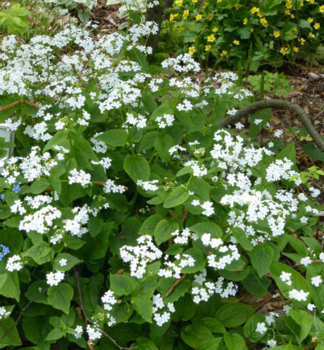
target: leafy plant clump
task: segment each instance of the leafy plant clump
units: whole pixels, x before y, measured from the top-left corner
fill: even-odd
[[[169,16],[170,27],[177,27],[182,34],[185,45],[184,49],[188,52],[202,60],[228,63],[229,66],[237,66],[237,62],[244,62],[244,69],[256,71],[261,64],[270,64],[276,67],[280,66],[285,62],[294,62],[298,58],[315,64],[324,59],[321,55],[324,29],[323,25],[324,7],[321,1],[311,0],[304,1],[300,0],[271,0],[259,1],[233,0],[205,1],[201,2],[197,0],[174,0],[174,7]],[[180,45],[180,53],[183,49]]]
[[[32,38],[29,44],[22,44],[13,36],[5,37],[2,44],[0,84],[1,98],[0,120],[15,132],[15,143],[0,143],[3,150],[14,146],[13,157],[1,159],[0,246],[0,347],[50,349],[54,342],[61,349],[73,348],[161,350],[178,349],[227,349],[232,350],[264,348],[285,349],[323,348],[324,330],[323,313],[323,285],[324,253],[321,245],[312,235],[317,226],[319,206],[315,199],[321,191],[311,186],[307,176],[301,176],[296,168],[294,144],[288,146],[277,155],[271,150],[274,146],[262,147],[237,130],[220,129],[218,123],[227,115],[234,114],[236,109],[249,104],[252,93],[239,86],[236,74],[229,72],[217,74],[200,86],[189,76],[200,71],[200,65],[188,54],[165,60],[160,66],[149,65],[145,57],[150,51],[145,45],[147,35],[157,33],[156,23],[148,22],[131,26],[127,32],[106,35],[95,41],[88,30],[70,26],[52,37],[44,35]],[[272,302],[273,311],[261,312],[262,302],[251,303],[251,296]],[[263,124],[254,120],[260,131]]]

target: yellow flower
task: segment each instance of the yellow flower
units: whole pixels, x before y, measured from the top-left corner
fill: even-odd
[[[196,18],[197,22],[198,21],[202,19],[202,15],[201,14],[197,14],[195,18]]]
[[[199,1],[197,0],[192,0],[193,3],[197,3]]]
[[[211,47],[211,45],[206,45],[205,47],[205,51],[210,51]]]
[[[274,31],[273,35],[277,38],[280,36],[280,31]]]
[[[189,47],[189,51],[188,49],[190,55],[193,55],[195,51],[195,47]]]
[[[312,18],[308,18],[307,22],[308,20],[308,23],[312,23],[313,21],[313,19]]]
[[[243,21],[243,23],[245,26],[248,22],[248,19],[246,17]]]
[[[296,52],[296,54],[299,50],[299,48],[297,47],[293,47],[294,52]]]
[[[202,8],[206,8],[208,6],[208,2],[204,1],[202,5]]]
[[[324,13],[324,5],[319,7],[319,11],[320,13]]]
[[[293,19],[296,17],[294,16],[296,15],[292,14],[289,16]]]
[[[180,7],[183,6],[183,0],[176,0],[175,3],[176,5]]]
[[[288,52],[288,48],[281,47],[283,48],[280,49],[280,53],[283,55],[287,55]]]
[[[320,23],[315,23],[314,27],[316,30],[320,28]]]
[[[192,41],[194,44],[196,41],[195,37]]]
[[[208,42],[214,42],[215,40],[215,36],[212,34],[208,36],[207,39]]]
[[[211,21],[213,19],[213,15],[211,14],[210,14],[207,16],[207,20]]]
[[[179,14],[170,14],[170,21],[172,21],[179,16],[177,15]]]
[[[303,38],[299,39],[299,40],[302,46],[303,45],[304,45],[306,41],[304,38]]]
[[[309,37],[314,38],[316,36],[314,34],[310,32],[309,35]]]
[[[186,20],[188,18],[189,14],[189,10],[185,10],[183,13],[183,19]]]
[[[257,13],[261,12],[260,11],[260,9],[256,7],[253,7],[250,11],[252,14]]]
[[[266,19],[267,18],[261,18],[260,22],[265,28],[268,27],[268,23]]]
[[[311,4],[314,4],[315,2],[315,0],[309,0],[310,5]]]
[[[223,57],[227,56],[228,52],[224,50],[223,50],[221,54],[219,55],[222,57]]]
[[[218,30],[217,26],[216,28],[215,26],[212,30],[212,32],[216,33]]]
[[[287,0],[285,6],[287,9],[291,9],[292,8],[292,4],[291,0]]]
[[[254,32],[254,28],[252,28],[251,27],[250,32]]]
[[[240,43],[240,41],[236,40],[234,40],[233,43],[235,45],[239,45]]]
[[[285,14],[288,15],[292,14],[291,13],[290,10],[285,10]]]

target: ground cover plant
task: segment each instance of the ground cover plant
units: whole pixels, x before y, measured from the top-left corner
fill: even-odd
[[[163,34],[172,33],[168,37],[168,41],[160,44],[161,49],[173,51],[178,39],[178,51],[185,50],[201,61],[208,61],[215,65],[222,63],[235,67],[238,62],[244,62],[244,69],[256,71],[261,64],[269,64],[279,68],[284,62],[294,62],[298,59],[317,64],[323,59],[323,26],[324,6],[322,2],[317,0],[268,0],[264,1],[228,0],[215,1],[181,0],[175,0],[173,9],[169,15],[169,21],[163,24]],[[186,44],[182,48],[181,42]]]
[[[259,111],[251,117],[249,135],[242,132],[244,119],[227,128],[219,126],[229,117],[234,117],[254,100],[253,92],[242,87],[238,75],[232,72],[214,73],[200,85],[193,79],[200,71],[200,64],[188,53],[164,60],[161,65],[149,64],[146,56],[152,52],[146,44],[149,35],[156,34],[159,28],[152,22],[130,24],[126,32],[117,32],[94,39],[91,26],[81,28],[71,25],[53,36],[41,35],[33,36],[27,45],[12,34],[2,40],[0,59],[0,123],[6,123],[15,134],[15,142],[1,142],[0,179],[0,347],[16,349],[108,349],[170,350],[174,349],[221,350],[265,349],[288,350],[324,348],[324,284],[324,256],[319,212],[324,208],[316,201],[321,192],[314,181],[324,174],[317,166],[299,173],[294,144],[285,146],[280,138],[282,129],[273,130],[273,139],[263,144],[258,136],[271,117],[268,111]],[[13,156],[7,157],[8,148],[13,148]],[[270,303],[272,309],[263,309]]]

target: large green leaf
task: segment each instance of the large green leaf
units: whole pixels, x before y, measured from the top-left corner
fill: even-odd
[[[256,270],[257,271],[260,278],[266,274],[266,273],[269,269],[273,259],[274,255],[274,253],[272,247],[268,245],[259,245],[255,247],[254,248],[251,253],[251,259],[252,265]]]
[[[165,242],[173,236],[171,234],[177,230],[178,230],[178,224],[174,221],[163,219],[156,226],[154,232],[154,237],[157,244],[158,245],[159,245],[164,242]]]
[[[134,278],[130,277],[128,274],[124,273],[125,274],[118,275],[110,274],[110,287],[113,292],[118,296],[131,294],[135,290],[136,286],[136,282]]]
[[[167,196],[164,202],[164,208],[172,208],[180,205],[184,203],[189,197],[189,191],[185,188],[182,186],[177,186],[179,187],[174,188]]]
[[[136,297],[132,297],[131,302],[136,312],[147,322],[152,323],[153,308],[151,299],[149,297],[143,296],[134,296]]]
[[[69,284],[65,283],[60,283],[59,285],[50,287],[48,290],[48,300],[49,304],[53,306],[55,308],[61,310],[67,314],[69,313],[70,303],[72,299],[73,295],[73,290],[71,286]]]
[[[129,138],[127,132],[123,130],[119,129],[113,129],[107,131],[96,137],[98,140],[102,141],[111,146],[116,147],[121,146],[125,146],[127,143]]]
[[[147,181],[149,180],[150,176],[150,169],[149,164],[146,159],[142,156],[135,156],[127,155],[124,161],[123,165],[124,169],[129,176],[133,179],[133,181],[137,183],[138,180]]]
[[[238,327],[247,321],[249,317],[253,314],[255,310],[250,306],[246,304],[242,303],[232,303],[230,304],[226,304],[220,307],[217,312],[216,316],[222,323],[225,327],[230,328]]]

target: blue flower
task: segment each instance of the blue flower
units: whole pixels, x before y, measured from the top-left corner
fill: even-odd
[[[0,199],[3,201],[5,201],[5,195],[4,194],[0,194]]]
[[[19,184],[13,185],[13,189],[12,190],[17,194],[21,191],[20,184],[21,186],[21,182],[17,183]]]
[[[0,261],[2,260],[4,256],[10,253],[10,252],[9,248],[5,246],[0,244]]]

